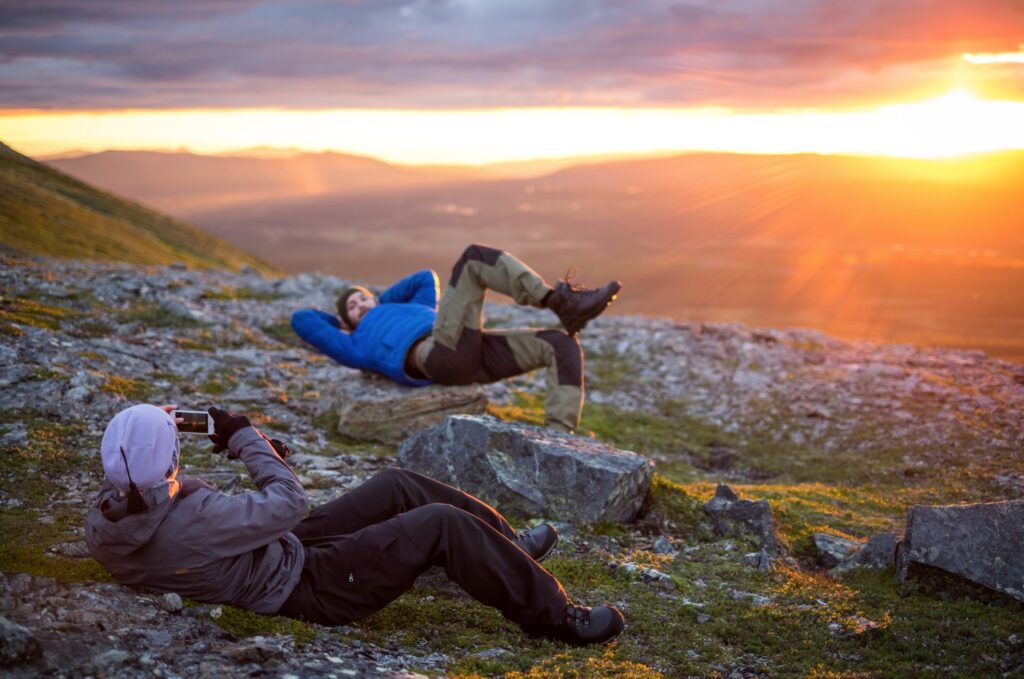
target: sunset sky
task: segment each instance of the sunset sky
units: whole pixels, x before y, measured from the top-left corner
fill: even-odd
[[[702,149],[747,152],[831,152],[929,156],[1024,147],[1024,3],[1019,0],[793,0],[595,1],[490,0],[333,2],[325,0],[217,0],[173,3],[162,0],[35,0],[0,4],[0,139],[29,155],[112,148],[187,149],[206,153],[261,146],[352,152],[408,163],[476,163],[550,156]]]

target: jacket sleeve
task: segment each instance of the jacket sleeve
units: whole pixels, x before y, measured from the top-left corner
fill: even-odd
[[[380,303],[415,303],[430,307],[436,310],[439,299],[439,280],[437,274],[432,270],[424,269],[400,280],[383,292],[380,296]]]
[[[349,333],[341,330],[338,318],[329,313],[314,309],[302,309],[293,313],[291,320],[292,328],[300,338],[337,362],[350,367],[361,369],[365,367]]]
[[[256,429],[249,427],[237,431],[228,442],[231,453],[237,453],[246,466],[257,489],[233,495],[215,492],[204,495],[197,519],[202,527],[202,542],[213,557],[231,556],[257,549],[286,535],[305,516],[307,501],[302,486],[291,469],[276,453],[267,439]]]

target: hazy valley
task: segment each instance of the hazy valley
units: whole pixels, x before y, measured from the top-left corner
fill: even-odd
[[[993,355],[1020,360],[1024,354],[1024,226],[1019,210],[1019,187],[1024,185],[1024,154],[1010,153],[954,160],[905,160],[805,155],[771,156],[700,154],[655,159],[601,160],[559,168],[556,162],[510,167],[456,168],[403,168],[363,158],[326,154],[289,158],[206,158],[189,154],[122,153],[53,161],[54,165],[100,186],[165,209],[239,245],[288,272],[315,270],[384,285],[412,270],[431,266],[446,276],[454,258],[468,242],[484,241],[515,252],[552,280],[574,265],[584,282],[598,283],[615,276],[627,284],[615,312],[667,316],[686,321],[739,321],[758,326],[808,326],[843,337],[982,349]]]

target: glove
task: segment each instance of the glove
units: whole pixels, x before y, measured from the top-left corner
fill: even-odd
[[[277,439],[269,439],[270,443],[279,456],[284,459],[291,455],[292,452],[286,443]]]
[[[233,434],[243,428],[251,426],[250,420],[245,415],[233,415],[228,411],[211,406],[208,411],[214,421],[214,433],[208,437],[215,444],[212,452],[216,454],[228,450],[228,443]],[[228,457],[235,460],[238,456],[229,451]]]

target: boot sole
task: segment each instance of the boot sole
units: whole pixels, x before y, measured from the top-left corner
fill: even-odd
[[[606,297],[604,306],[601,307],[587,316],[572,319],[572,322],[566,326],[563,321],[563,326],[569,335],[576,335],[592,320],[604,312],[616,298],[621,288],[621,283],[616,282]]]

